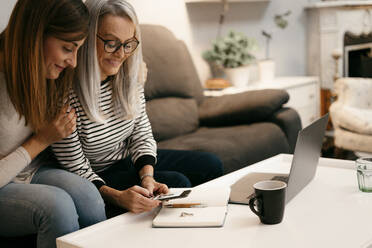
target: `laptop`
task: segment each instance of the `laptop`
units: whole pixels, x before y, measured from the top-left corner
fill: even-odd
[[[327,114],[315,121],[305,128],[300,131],[298,135],[295,149],[289,174],[269,173],[258,173],[254,172],[247,175],[240,179],[234,184],[231,187],[231,191],[229,203],[248,204],[250,196],[254,193],[253,184],[259,181],[266,180],[279,180],[287,182],[286,197],[286,204],[294,197],[314,178],[319,158],[327,123],[328,122],[329,114]]]

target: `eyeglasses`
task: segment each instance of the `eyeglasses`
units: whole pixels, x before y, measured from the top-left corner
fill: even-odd
[[[114,53],[117,51],[123,46],[125,55],[126,54],[130,54],[133,53],[138,46],[140,42],[134,37],[122,43],[116,40],[106,40],[101,37],[98,34],[97,36],[98,38],[104,42],[104,48],[105,52],[110,53]]]

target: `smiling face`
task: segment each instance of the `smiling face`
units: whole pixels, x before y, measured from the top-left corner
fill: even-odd
[[[135,34],[135,27],[131,20],[127,18],[116,16],[110,14],[106,14],[101,18],[99,23],[97,35],[106,40],[116,41],[122,43],[133,38]],[[109,53],[105,51],[104,46],[104,42],[97,37],[97,53],[101,76],[101,80],[105,80],[109,76],[116,75],[123,63],[131,54],[124,54],[124,48],[122,47],[113,53]]]
[[[46,79],[57,79],[62,71],[67,67],[76,67],[76,62],[77,52],[80,47],[83,43],[85,39],[77,41],[66,41],[56,38],[52,36],[48,36],[44,41],[43,54],[44,52],[44,61],[46,69]]]

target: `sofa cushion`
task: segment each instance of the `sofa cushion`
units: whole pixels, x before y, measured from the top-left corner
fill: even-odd
[[[289,100],[289,95],[285,90],[269,89],[259,90],[245,92],[217,97],[206,98],[200,106],[199,111],[200,121],[202,125],[211,126],[224,126],[242,124],[246,124],[254,122],[266,121],[278,110]]]
[[[282,129],[286,136],[290,149],[289,153],[294,153],[296,143],[297,139],[298,133],[302,128],[301,120],[300,117],[296,111],[296,110],[287,107],[283,107],[274,113],[270,119],[270,122],[272,122],[279,126]]]
[[[284,133],[281,128],[273,123],[263,122],[247,125],[241,125],[230,127],[208,128],[200,128],[195,132],[182,136],[160,142],[158,144],[159,149],[194,150],[214,153],[220,158],[224,165],[224,173],[226,174],[254,163],[270,157],[280,153],[289,153],[290,148]]]
[[[147,81],[145,85],[145,96],[147,100],[162,97],[174,97],[195,98],[199,104],[203,97],[203,93],[200,81],[191,57],[183,41],[177,39],[169,30],[164,27],[156,25],[141,25],[142,35],[142,45],[144,60],[148,69]]]
[[[170,98],[164,98],[154,99],[146,103],[146,107],[149,119],[151,123],[155,140],[158,141],[189,133],[195,131],[199,125],[197,105],[196,101],[194,99],[176,98],[168,97]]]

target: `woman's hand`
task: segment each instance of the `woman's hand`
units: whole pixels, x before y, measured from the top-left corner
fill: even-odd
[[[35,134],[35,138],[47,145],[47,146],[56,142],[70,135],[76,128],[76,113],[73,107],[69,113],[67,113],[70,105],[66,105],[61,111],[56,118],[56,119],[51,122],[43,128],[37,133]]]
[[[120,191],[119,192],[116,198],[116,202],[118,206],[122,207],[134,213],[140,213],[149,211],[156,207],[160,205],[161,202],[157,200],[150,199],[150,194],[148,190],[139,186],[134,186],[126,190]]]
[[[156,182],[154,178],[149,176],[145,176],[141,182],[141,186],[149,191],[150,195],[153,196],[154,194],[155,191],[156,193],[157,194],[167,194],[169,190],[168,189],[167,185],[157,182]]]
[[[61,111],[59,115],[50,123],[44,127],[35,134],[25,141],[22,145],[30,155],[31,159],[33,159],[41,152],[50,145],[66,137],[72,133],[76,128],[76,116],[74,108],[68,114],[67,112],[69,107],[67,104]]]

